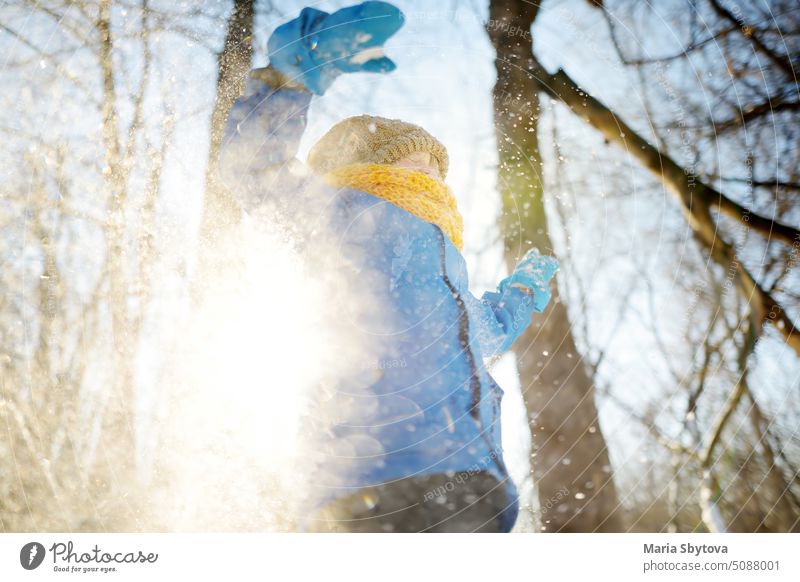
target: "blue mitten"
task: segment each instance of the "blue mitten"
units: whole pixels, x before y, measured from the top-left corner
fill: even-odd
[[[267,47],[271,66],[318,95],[322,95],[339,75],[346,72],[390,72],[396,68],[395,63],[383,55],[383,43],[402,26],[404,19],[402,12],[391,4],[377,1],[369,1],[361,4],[341,9],[331,14],[309,7],[303,9],[297,18],[277,28],[270,37]]]
[[[551,292],[548,284],[558,269],[559,263],[555,257],[543,255],[536,248],[532,248],[517,265],[511,275],[502,280],[499,285],[499,292],[504,292],[509,285],[515,283],[523,285],[532,291],[534,300],[534,311],[543,312],[551,298]]]

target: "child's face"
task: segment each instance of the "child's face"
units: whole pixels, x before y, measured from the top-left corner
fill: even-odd
[[[393,165],[404,167],[426,174],[436,179],[442,179],[438,166],[433,156],[427,152],[414,152],[393,163]]]

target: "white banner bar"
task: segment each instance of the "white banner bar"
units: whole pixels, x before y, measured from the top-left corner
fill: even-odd
[[[719,580],[800,581],[800,537],[796,534],[449,534],[430,535],[414,534],[43,534],[0,534],[0,581],[79,580],[139,581],[200,579],[253,580],[395,581],[474,580],[489,582],[578,579],[627,581],[632,580]]]

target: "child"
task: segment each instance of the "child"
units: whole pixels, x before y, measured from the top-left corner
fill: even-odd
[[[312,95],[320,95],[344,72],[390,72],[395,64],[382,54],[382,44],[402,26],[403,14],[389,3],[368,2],[330,14],[306,7],[298,18],[276,29],[268,42],[270,67],[253,71],[245,94],[231,108],[220,158],[219,174],[247,211],[257,216],[266,203],[301,222],[305,192],[323,187],[327,202],[323,211],[340,236],[340,247],[358,260],[360,276],[370,272],[381,300],[390,305],[391,333],[382,334],[387,343],[365,387],[340,391],[333,400],[346,417],[318,436],[322,454],[300,528],[317,531],[461,531],[508,532],[518,514],[517,493],[504,464],[500,442],[500,389],[483,365],[483,359],[505,353],[530,323],[532,312],[542,312],[551,297],[547,285],[557,267],[557,261],[532,250],[498,288],[479,299],[470,293],[462,247],[463,226],[454,195],[444,182],[449,166],[445,147],[420,126],[364,114],[338,123],[311,149],[307,163],[314,175],[297,172],[295,157]]]

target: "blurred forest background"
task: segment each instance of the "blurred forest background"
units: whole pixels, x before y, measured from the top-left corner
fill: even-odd
[[[350,75],[314,103],[302,153],[333,123],[349,114],[372,113],[419,123],[447,144],[452,159],[451,182],[465,218],[465,250],[474,292],[492,287],[532,244],[562,260],[555,301],[492,372],[506,390],[504,441],[513,474],[525,497],[517,531],[697,531],[780,532],[800,530],[800,362],[798,252],[800,248],[800,5],[792,0],[587,0],[402,1],[407,23],[386,47],[399,68],[389,76]],[[292,530],[289,505],[278,492],[286,487],[291,386],[313,358],[286,319],[299,300],[277,259],[265,259],[278,310],[246,338],[254,346],[225,352],[212,320],[201,334],[190,324],[206,285],[230,258],[224,251],[243,219],[212,171],[226,113],[250,67],[265,65],[269,32],[304,7],[301,1],[12,0],[0,6],[0,103],[0,527],[3,531],[276,530]],[[227,382],[225,396],[176,419],[174,410],[191,398],[199,383]],[[254,385],[247,364],[226,377],[230,365],[264,358],[269,369],[283,368],[281,375]],[[245,447],[260,439],[277,443],[242,454],[239,411],[257,409]],[[246,392],[236,407],[236,387],[258,390],[258,407]],[[330,11],[352,3],[339,1],[314,5]]]

